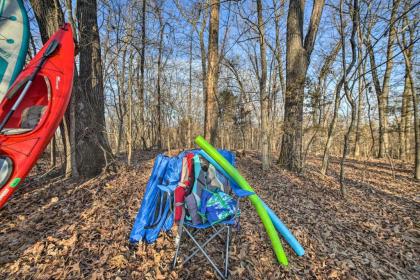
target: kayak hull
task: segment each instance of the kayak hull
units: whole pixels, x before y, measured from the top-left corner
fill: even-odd
[[[51,41],[57,40],[59,45],[56,51],[48,57],[44,65],[35,78],[22,102],[7,123],[4,131],[14,132],[9,134],[0,134],[0,156],[10,158],[13,166],[11,174],[0,190],[0,209],[28,174],[52,138],[63,117],[69,102],[72,90],[74,70],[74,46],[72,29],[69,24],[64,24],[49,40],[18,77],[0,104],[0,120],[2,120],[18,98],[24,86],[38,64]],[[23,117],[33,108],[38,109],[39,117],[36,125],[31,129],[26,128],[31,120]]]

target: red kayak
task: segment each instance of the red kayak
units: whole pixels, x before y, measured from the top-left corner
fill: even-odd
[[[28,174],[53,136],[63,117],[70,99],[72,90],[74,70],[74,44],[71,24],[64,24],[49,40],[40,51],[20,74],[0,104],[0,120],[4,126],[0,132],[0,209],[3,206],[18,186]],[[54,49],[50,51],[52,44]]]

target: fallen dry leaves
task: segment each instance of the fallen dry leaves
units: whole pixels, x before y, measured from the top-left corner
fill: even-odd
[[[291,265],[285,269],[276,263],[267,235],[252,206],[247,200],[242,202],[241,228],[233,234],[230,263],[231,279],[420,279],[419,184],[411,179],[411,167],[401,162],[393,163],[393,169],[388,162],[375,160],[361,161],[349,159],[346,165],[346,183],[349,198],[341,200],[337,179],[339,170],[337,160],[332,159],[329,172],[324,178],[317,171],[321,162],[316,158],[309,158],[305,173],[298,175],[282,170],[275,166],[267,172],[262,172],[257,154],[248,152],[238,159],[239,169],[256,191],[290,228],[307,251],[304,257],[298,258],[288,246],[284,245]],[[38,164],[24,187],[18,190],[13,198],[0,213],[0,279],[216,279],[216,275],[200,254],[191,262],[171,270],[171,264],[174,253],[174,235],[176,231],[162,234],[154,244],[129,244],[128,237],[140,204],[153,163],[156,152],[140,152],[133,168],[121,167],[119,173],[102,175],[89,180],[64,180],[58,171],[47,176],[40,176],[46,169],[45,163]],[[216,261],[222,261],[223,242],[207,249],[216,256]],[[183,253],[192,243],[184,243]]]

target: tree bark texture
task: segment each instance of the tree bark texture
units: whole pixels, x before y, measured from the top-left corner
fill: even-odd
[[[406,66],[404,84],[404,89],[402,98],[401,103],[401,118],[399,126],[399,156],[401,160],[407,160],[407,151],[409,151],[409,123],[411,118],[410,110],[411,106],[411,88],[409,74],[409,70]]]
[[[144,84],[145,78],[144,80],[145,73],[144,75],[145,69],[145,61],[146,39],[146,0],[142,0],[141,21],[141,41],[140,62],[140,66],[139,93],[139,97],[140,109],[139,116],[141,124],[140,129],[140,133],[143,140],[143,149],[146,149],[144,134],[145,121],[144,114],[144,99],[145,93],[144,95],[145,88]]]
[[[60,4],[59,0],[30,0],[39,28],[42,42],[44,43],[48,41],[49,37],[56,32],[59,27],[64,23],[64,15],[62,10]]]
[[[76,123],[76,134],[78,146],[78,168],[81,175],[88,176],[93,176],[99,174],[106,166],[111,152],[106,135],[103,82],[102,71],[101,52],[98,25],[97,24],[97,5],[96,0],[78,0],[77,5],[77,17],[78,21],[80,38],[79,47],[80,58],[79,75],[80,92],[77,92],[76,99],[76,115],[78,120]]]
[[[282,146],[279,161],[280,164],[286,168],[293,171],[301,171],[303,162],[302,155],[303,122],[304,90],[307,71],[321,17],[322,12],[325,2],[324,0],[315,0],[313,6],[311,17],[307,33],[304,40],[303,29],[303,20],[305,5],[305,1],[299,0],[290,0],[287,24],[286,83],[285,105],[284,126],[284,133],[282,141]]]
[[[204,135],[206,139],[210,141],[211,144],[216,144],[218,120],[217,107],[217,103],[219,67],[218,39],[219,31],[219,24],[220,0],[210,0],[210,18],[209,29],[208,58],[207,81],[207,87],[205,107],[205,128]]]
[[[362,115],[364,110],[363,103],[364,92],[366,87],[365,82],[363,75],[365,71],[365,63],[363,62],[359,65],[358,70],[359,81],[358,82],[358,97],[356,118],[355,137],[355,142],[354,146],[353,155],[356,159],[360,156],[361,134],[361,125],[363,117]],[[360,22],[359,20],[358,33],[358,46],[357,44],[358,51],[358,57],[360,61],[363,56],[363,41],[362,32],[360,28]]]
[[[408,43],[404,31],[403,31],[401,40],[397,37],[396,37],[401,48],[404,59],[406,69],[406,73],[405,71],[407,85],[411,92],[413,111],[414,140],[415,146],[414,169],[414,178],[418,180],[420,179],[420,114],[419,109],[420,105],[420,101],[416,91],[415,81],[413,77],[413,63],[415,35],[415,26],[412,21],[410,24],[406,15],[404,18],[404,25],[409,27],[409,38]],[[408,8],[408,3],[405,4],[405,10],[409,9]]]
[[[265,33],[264,22],[262,14],[262,5],[261,0],[257,0],[258,26],[259,39],[260,49],[260,54],[261,74],[259,78],[260,100],[260,107],[261,129],[260,135],[262,160],[262,166],[263,170],[267,170],[270,166],[269,147],[269,128],[268,124],[269,118],[269,98],[266,87],[267,77],[267,63],[266,54]]]
[[[159,44],[158,48],[157,73],[157,109],[158,119],[157,123],[158,127],[158,135],[157,144],[159,149],[163,148],[162,147],[162,141],[163,131],[162,124],[163,120],[162,115],[162,96],[161,83],[163,71],[162,67],[163,49],[163,39],[164,34],[165,24],[163,21],[162,15],[162,11],[158,8],[158,11],[157,11],[159,19],[160,28],[159,29]]]

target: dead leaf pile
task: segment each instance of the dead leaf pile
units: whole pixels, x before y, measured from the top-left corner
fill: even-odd
[[[263,173],[257,153],[246,152],[238,160],[239,169],[260,196],[279,216],[295,235],[306,250],[305,256],[298,258],[287,245],[283,244],[289,257],[290,266],[286,268],[277,265],[268,237],[252,205],[244,199],[241,203],[241,226],[233,234],[230,263],[230,278],[237,279],[420,279],[419,184],[411,178],[411,166],[401,162],[391,165],[384,161],[375,160],[361,161],[350,159],[346,162],[346,185],[349,195],[345,201],[340,196],[338,180],[339,172],[338,160],[332,159],[329,172],[325,178],[319,174],[320,159],[309,158],[307,168],[299,175],[285,171],[275,166]],[[200,253],[191,262],[172,270],[171,265],[174,254],[174,238],[176,231],[163,233],[154,244],[129,244],[128,238],[144,192],[157,152],[140,152],[132,169],[123,167],[116,173],[105,174],[89,180],[64,180],[58,170],[42,175],[48,169],[45,161],[37,165],[24,187],[20,188],[9,203],[0,212],[0,279],[217,279],[216,275]],[[223,242],[216,242],[208,250],[215,258],[216,262],[222,263]],[[184,254],[191,247],[192,243],[185,243],[181,249]]]

